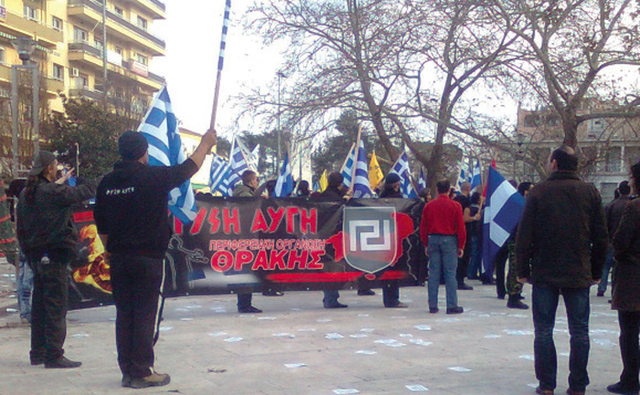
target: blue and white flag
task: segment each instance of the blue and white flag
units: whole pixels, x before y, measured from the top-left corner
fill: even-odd
[[[484,208],[483,241],[483,260],[486,262],[492,262],[499,250],[505,243],[513,232],[514,233],[520,220],[525,203],[525,199],[494,167],[490,167],[488,173],[486,202]]]
[[[424,168],[421,167],[420,172],[419,180],[418,181],[418,185],[419,191],[423,189],[426,189],[428,185],[426,173],[424,172]]]
[[[144,119],[137,130],[144,135],[148,142],[149,164],[153,166],[172,166],[183,163],[186,159],[178,129],[177,121],[172,109],[171,102],[165,85],[154,99]],[[169,192],[169,209],[183,224],[190,224],[196,217],[196,206],[194,194],[190,180],[186,180],[183,184]]]
[[[411,178],[410,174],[408,158],[406,152],[403,152],[395,163],[390,170],[390,174],[396,174],[401,178],[400,190],[404,198],[416,198],[417,194],[411,182]]]
[[[224,159],[214,153],[213,157],[210,172],[210,188],[212,192],[216,191],[220,192],[224,196],[231,196],[231,191],[229,187],[229,179],[231,175],[232,171],[230,164]]]
[[[346,188],[350,188],[352,180],[353,174],[353,168],[355,161],[355,144],[350,150],[342,170],[341,173],[343,177],[343,184]]]
[[[289,156],[288,152],[285,152],[284,159],[281,170],[276,182],[275,191],[275,197],[289,197],[292,193],[294,189],[294,181],[289,161]]]
[[[475,166],[473,169],[471,183],[471,187],[472,191],[476,186],[478,186],[482,185],[481,172],[480,163],[478,159]]]
[[[226,0],[224,16],[223,21],[223,25],[221,37],[219,56],[218,65],[218,71],[222,71],[224,63],[224,58],[226,47],[226,38],[227,38],[230,16],[231,0]]]
[[[458,181],[457,186],[458,184],[458,189],[462,190],[461,189],[461,187],[463,183],[468,181],[468,178],[467,180],[466,175],[464,169],[461,167]]]
[[[364,143],[360,140],[357,152],[357,160],[355,164],[355,177],[353,185],[353,198],[368,198],[372,196],[368,174],[368,163]]]
[[[241,179],[242,175],[244,171],[249,170],[249,166],[242,149],[241,142],[240,144],[235,137],[230,152],[230,158],[229,163],[232,171],[228,182],[229,188],[232,190],[235,186]]]

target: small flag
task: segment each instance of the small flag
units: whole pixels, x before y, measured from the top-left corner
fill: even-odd
[[[418,186],[419,190],[426,189],[428,185],[426,173],[425,173],[423,168],[421,166],[420,173],[420,174],[418,182]]]
[[[229,179],[231,175],[232,171],[231,167],[227,161],[214,153],[213,157],[210,172],[210,181],[209,185],[212,192],[216,191],[220,192],[224,196],[230,196],[231,192],[229,186]]]
[[[233,141],[231,150],[229,163],[231,167],[232,172],[229,178],[229,186],[232,190],[241,179],[241,177],[245,170],[249,170],[248,164],[244,154],[241,148],[240,143],[239,145],[237,136]]]
[[[328,177],[327,172],[328,171],[324,170],[320,178],[319,183],[319,192],[323,192],[328,186]]]
[[[411,182],[411,178],[409,168],[408,156],[407,156],[406,152],[403,152],[393,166],[390,172],[398,175],[401,179],[400,190],[404,198],[416,198],[417,194]]]
[[[277,180],[275,188],[275,197],[286,197],[290,196],[293,191],[294,187],[294,181],[289,161],[289,153],[285,152],[284,158],[280,174]]]
[[[320,185],[318,181],[316,180],[314,183],[313,187],[313,191],[316,192],[321,192],[320,187]]]
[[[228,28],[230,17],[231,0],[227,0],[225,6],[225,10],[224,15],[222,32],[221,37],[219,57],[218,66],[218,70],[222,72],[224,61],[224,57],[226,46],[226,40],[228,32]]]
[[[355,161],[355,155],[356,149],[355,144],[350,151],[344,164],[341,173],[343,176],[343,183],[346,188],[350,188],[352,180],[353,174],[353,168]]]
[[[476,187],[480,185],[482,185],[480,163],[478,159],[475,166],[473,169],[471,185],[472,190]]]
[[[157,95],[140,125],[138,129],[145,137],[149,144],[149,165],[154,166],[172,166],[183,163],[186,159],[178,130],[177,120],[173,112],[166,85]],[[190,224],[196,217],[196,206],[194,193],[189,179],[183,184],[169,192],[169,209],[183,224]]]
[[[366,152],[364,148],[364,143],[360,140],[357,152],[357,159],[356,164],[354,181],[353,188],[353,198],[366,198],[371,197],[372,194],[369,182],[368,167],[366,157]]]
[[[371,189],[375,189],[377,187],[384,177],[384,175],[380,168],[376,155],[374,150],[372,154],[369,166],[369,181]]]
[[[501,248],[510,236],[515,231],[520,220],[525,203],[525,199],[494,167],[490,167],[488,173],[486,202],[484,208],[483,241],[482,252],[484,262],[492,262],[500,248]]]

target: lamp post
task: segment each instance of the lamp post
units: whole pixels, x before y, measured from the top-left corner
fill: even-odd
[[[276,169],[280,165],[281,155],[281,124],[280,120],[281,106],[281,79],[287,76],[283,72],[279,71],[277,72],[278,82],[278,104],[277,125],[277,129],[278,127],[277,134],[277,164]]]
[[[32,76],[32,92],[33,97],[32,114],[33,123],[34,155],[39,151],[39,118],[38,114],[39,102],[39,87],[37,63],[29,61],[37,43],[27,36],[22,36],[12,40],[11,43],[18,53],[19,57],[23,64],[21,65],[12,65],[11,70],[11,77],[12,91],[11,100],[12,122],[12,146],[13,150],[12,163],[12,175],[15,179],[18,175],[18,156],[19,152],[18,125],[18,74],[20,69],[31,70]]]

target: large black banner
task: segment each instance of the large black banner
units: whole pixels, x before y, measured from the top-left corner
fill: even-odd
[[[204,196],[197,199],[198,213],[196,220],[188,226],[174,220],[174,234],[170,241],[166,259],[165,295],[216,294],[243,291],[260,291],[265,289],[288,290],[308,290],[378,287],[392,280],[402,285],[414,285],[424,282],[426,275],[426,259],[419,238],[418,225],[423,204],[418,200],[404,199],[353,199],[347,202],[338,202],[321,199],[286,198],[282,199],[242,198],[220,198]],[[80,234],[80,257],[84,260],[74,272],[70,299],[71,309],[111,303],[109,267],[104,257],[104,248],[99,240],[91,211],[76,212],[74,218]]]

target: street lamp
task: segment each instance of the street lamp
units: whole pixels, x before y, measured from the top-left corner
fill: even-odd
[[[19,147],[18,134],[18,75],[19,69],[31,70],[32,76],[32,88],[33,102],[32,109],[34,149],[34,156],[39,150],[39,118],[38,114],[39,102],[39,87],[37,63],[30,60],[36,45],[36,42],[30,38],[25,36],[21,36],[11,40],[11,43],[18,53],[19,57],[23,64],[21,65],[12,65],[11,70],[11,77],[12,91],[11,100],[12,122],[12,146],[13,150],[12,163],[12,172],[13,178],[17,178],[18,174],[18,151]]]
[[[281,105],[281,79],[287,77],[284,73],[280,71],[277,72],[278,82],[278,104],[277,125],[278,129],[277,132],[277,166],[280,166],[281,152],[281,125],[280,121]]]

